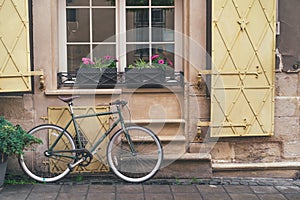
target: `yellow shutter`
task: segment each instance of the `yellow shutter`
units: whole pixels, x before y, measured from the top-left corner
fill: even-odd
[[[86,147],[88,149],[97,142],[100,138],[109,128],[109,124],[110,116],[100,116],[98,117],[94,117],[79,119],[77,120],[79,128],[84,134],[84,140],[87,142]],[[107,137],[100,145],[100,149],[93,157],[91,164],[85,167],[79,166],[75,168],[74,172],[105,172],[110,171],[106,159],[106,150],[109,139]],[[65,127],[71,118],[68,107],[48,107],[48,119],[50,124],[55,124],[62,127]],[[98,106],[100,107],[74,107],[74,111],[76,115],[85,114],[92,114],[96,112],[105,112],[109,111],[109,107]],[[50,167],[50,172],[54,173],[58,172],[61,167],[56,165],[58,164],[53,160],[51,160]],[[73,124],[67,130],[73,137],[75,134],[75,130]],[[51,138],[49,138],[49,145],[53,142]]]
[[[274,99],[275,53],[276,0],[212,0],[212,68],[211,113],[211,136],[216,137],[249,136],[267,136],[273,134],[274,126]]]
[[[18,92],[31,91],[30,54],[29,29],[29,21],[28,4],[28,0],[0,0],[0,93],[5,92]]]

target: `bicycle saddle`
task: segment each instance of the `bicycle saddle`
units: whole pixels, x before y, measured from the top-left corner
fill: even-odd
[[[58,96],[58,99],[62,100],[63,102],[68,103],[72,102],[74,99],[79,98],[79,96],[74,96],[66,97]]]

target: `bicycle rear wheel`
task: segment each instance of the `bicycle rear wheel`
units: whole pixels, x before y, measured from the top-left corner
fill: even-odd
[[[60,156],[49,155],[46,152],[51,144],[58,138],[61,133],[64,133],[52,151],[75,150],[75,145],[71,136],[68,132],[62,130],[65,130],[58,126],[50,124],[44,124],[31,129],[28,133],[42,140],[44,142],[41,144],[33,144],[28,148],[24,150],[24,154],[19,157],[19,163],[23,171],[29,176],[37,181],[42,182],[52,182],[57,181],[67,175],[70,171],[68,164],[74,163],[74,151],[59,152]]]
[[[150,130],[143,127],[135,126],[126,127],[126,131],[127,131],[129,135],[133,145],[134,152],[132,152],[129,143],[128,137],[125,136],[125,132],[121,130],[114,134],[108,146],[107,154],[108,162],[113,172],[120,178],[128,182],[143,182],[151,178],[156,174],[160,167],[163,159],[163,152],[161,144],[157,136]]]

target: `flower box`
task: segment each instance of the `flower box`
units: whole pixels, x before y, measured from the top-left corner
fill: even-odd
[[[89,88],[93,89],[100,88],[113,88],[117,82],[117,68],[100,68],[102,69],[96,68],[80,68],[77,73],[76,80],[76,85],[80,88]]]
[[[165,70],[161,68],[125,68],[125,82],[128,88],[129,87],[163,87],[163,86],[165,82]]]

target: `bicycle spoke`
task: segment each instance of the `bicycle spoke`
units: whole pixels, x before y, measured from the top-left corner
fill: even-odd
[[[133,143],[134,152],[132,152],[130,147],[129,142],[124,136],[124,132],[119,132],[114,135],[109,145],[108,152],[108,160],[111,167],[114,172],[121,178],[127,181],[134,182],[141,182],[146,180],[152,177],[158,170],[162,160],[162,150],[161,145],[158,139],[152,132],[147,129],[140,127],[135,126],[133,127],[128,127],[127,131],[131,139],[132,145]]]

